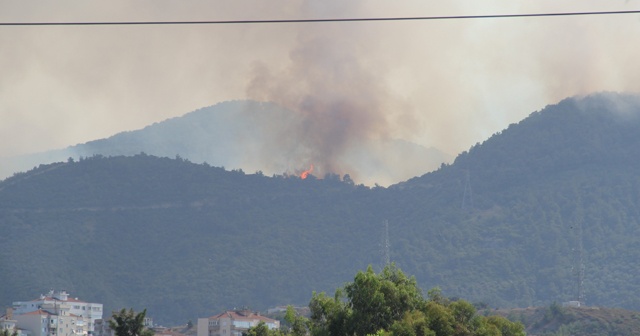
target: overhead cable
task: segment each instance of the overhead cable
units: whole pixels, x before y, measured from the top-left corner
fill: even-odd
[[[500,14],[478,15],[436,16],[392,17],[339,18],[301,19],[235,20],[182,21],[95,21],[77,22],[73,21],[59,22],[0,22],[0,26],[102,26],[125,25],[213,25],[246,24],[276,24],[299,23],[363,22],[388,21],[415,21],[448,20],[489,19],[516,18],[549,17],[583,16],[594,15],[611,15],[634,14],[640,14],[640,10],[630,10],[626,11],[608,11],[574,12],[538,13],[528,14]]]

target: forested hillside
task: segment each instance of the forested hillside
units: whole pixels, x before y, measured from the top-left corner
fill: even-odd
[[[337,176],[319,180],[312,176],[305,180],[295,176],[269,177],[190,163],[184,160],[138,155],[133,157],[92,157],[81,161],[47,165],[5,180],[0,186],[0,221],[4,233],[0,239],[2,285],[1,302],[6,305],[15,300],[30,299],[51,288],[63,288],[85,300],[103,302],[109,310],[125,306],[148,307],[150,314],[160,321],[183,322],[201,315],[213,315],[217,310],[245,306],[261,308],[281,303],[306,304],[312,291],[339,286],[356,270],[377,260],[376,243],[370,244],[378,235],[379,217],[367,210],[374,193],[367,188],[340,181]],[[361,222],[376,227],[357,234],[353,231]]]
[[[0,181],[0,304],[7,306],[13,301],[31,299],[51,288],[65,289],[84,300],[105,303],[105,309],[144,308],[160,323],[186,322],[224,309],[249,305],[256,310],[287,303],[306,305],[313,291],[330,291],[350,280],[351,274],[372,264],[379,269],[382,262],[382,241],[385,220],[389,226],[390,258],[407,273],[415,276],[425,290],[439,285],[444,294],[499,307],[532,306],[577,299],[581,279],[587,304],[639,309],[640,272],[636,260],[638,253],[640,182],[640,99],[635,95],[601,94],[568,99],[539,111],[459,155],[452,165],[388,188],[368,188],[336,175],[322,176],[302,180],[295,176],[252,174],[144,154],[108,157],[98,156],[42,166]]]
[[[465,297],[476,297],[501,306],[508,305],[525,306],[542,304],[541,300],[558,300],[578,299],[581,264],[584,265],[583,290],[588,303],[631,308],[640,308],[640,301],[633,293],[638,291],[640,272],[632,256],[640,247],[632,238],[638,235],[640,215],[640,97],[607,93],[578,98],[570,98],[535,113],[458,156],[453,164],[437,171],[395,186],[395,192],[410,203],[414,209],[396,217],[395,222],[411,227],[414,232],[406,242],[406,246],[414,246],[424,241],[415,237],[434,236],[427,247],[431,259],[439,251],[449,251],[439,258],[417,262],[417,277],[431,277],[435,283],[445,283],[443,287]],[[453,283],[446,279],[469,279],[467,283]],[[431,265],[423,269],[418,265]]]

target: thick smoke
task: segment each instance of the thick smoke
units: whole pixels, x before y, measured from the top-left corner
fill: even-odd
[[[392,115],[407,113],[396,98],[391,96],[382,71],[370,68],[367,64],[366,47],[360,44],[362,33],[357,25],[335,26],[318,24],[313,26],[306,26],[299,30],[295,45],[289,53],[289,61],[282,69],[273,69],[264,63],[254,63],[246,91],[250,98],[262,101],[271,101],[295,113],[295,121],[280,133],[274,143],[267,143],[267,152],[284,150],[291,155],[291,163],[301,169],[314,163],[318,175],[329,173],[349,173],[353,176],[358,171],[349,165],[347,156],[355,151],[367,150],[366,146],[375,142],[387,140],[393,127]]]
[[[601,91],[640,91],[640,50],[634,42],[640,39],[640,20],[637,15],[612,15],[508,19],[264,25],[47,27],[0,27],[0,70],[0,131],[5,140],[0,143],[0,157],[63,147],[138,128],[223,101],[250,98],[275,102],[296,112],[295,118],[284,123],[246,126],[251,128],[266,127],[271,134],[258,161],[276,171],[303,169],[314,163],[319,177],[326,172],[372,174],[363,168],[379,165],[382,171],[399,159],[402,167],[414,167],[419,158],[405,155],[353,162],[365,151],[389,139],[403,139],[455,155],[535,111],[569,96]],[[398,2],[371,0],[305,2],[298,0],[240,0],[231,2],[189,1],[189,5],[169,0],[93,2],[64,0],[34,6],[20,1],[2,3],[1,21],[96,21],[225,20],[295,18],[463,15],[639,9],[638,2],[626,0],[566,2],[550,1],[478,1],[456,0],[443,2],[413,1]],[[285,150],[287,162],[281,165],[273,159],[275,150]]]

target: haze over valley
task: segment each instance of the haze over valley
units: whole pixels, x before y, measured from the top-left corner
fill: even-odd
[[[64,289],[90,302],[103,302],[105,313],[125,307],[148,311],[159,324],[173,325],[244,306],[257,311],[288,304],[306,306],[314,291],[331,293],[369,266],[377,271],[392,262],[415,279],[424,293],[438,287],[447,298],[461,298],[497,313],[520,307],[520,318],[539,319],[539,333],[574,318],[597,319],[611,312],[592,313],[600,306],[640,311],[640,243],[640,46],[640,3],[636,0],[562,2],[550,1],[451,0],[446,2],[357,0],[352,1],[242,0],[230,2],[157,0],[94,2],[67,0],[38,4],[0,0],[0,198],[0,307],[55,289]],[[564,316],[558,303],[591,308]],[[637,319],[636,312],[623,311],[624,320]]]
[[[452,156],[433,148],[427,148],[405,140],[385,138],[375,139],[354,139],[341,144],[323,144],[328,149],[317,151],[315,141],[297,141],[305,136],[295,136],[315,124],[297,117],[295,113],[271,103],[260,103],[253,101],[232,101],[218,104],[148,126],[140,130],[120,133],[106,139],[100,139],[62,149],[14,157],[0,158],[0,172],[4,178],[43,164],[99,155],[103,156],[146,154],[174,158],[178,156],[196,163],[205,163],[230,170],[240,169],[248,173],[261,172],[268,175],[298,174],[313,165],[316,176],[322,177],[327,174],[349,175],[354,181],[371,186],[377,184],[387,186],[437,169],[441,164],[451,162]]]

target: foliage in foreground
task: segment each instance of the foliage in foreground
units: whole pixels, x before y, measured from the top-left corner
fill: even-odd
[[[112,317],[109,321],[109,326],[114,332],[115,336],[153,336],[154,332],[146,328],[144,324],[144,319],[146,315],[146,309],[136,314],[133,309],[127,310],[124,308],[118,312],[113,312]]]
[[[265,336],[283,334],[298,336],[309,334],[316,336],[364,336],[369,335],[386,336],[525,336],[524,327],[521,323],[512,322],[501,316],[486,316],[478,315],[474,306],[463,300],[451,300],[443,296],[438,288],[430,290],[426,299],[417,285],[415,278],[407,276],[393,264],[386,267],[377,275],[370,266],[365,272],[358,272],[353,281],[336,290],[334,297],[330,297],[322,293],[314,293],[309,305],[312,316],[307,319],[292,315],[288,311],[286,319],[291,328],[280,331],[268,331],[264,325],[250,329],[249,336]]]

